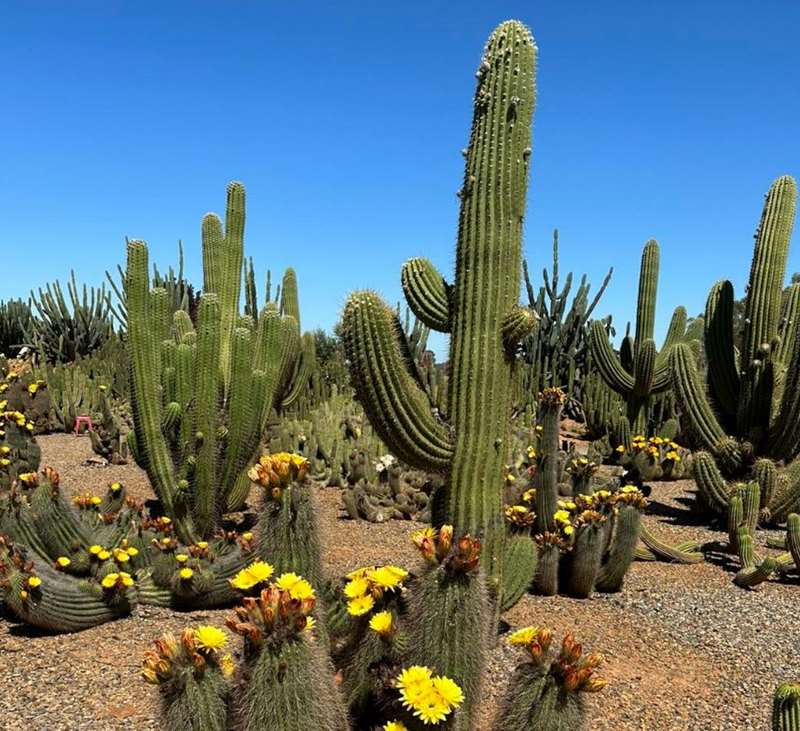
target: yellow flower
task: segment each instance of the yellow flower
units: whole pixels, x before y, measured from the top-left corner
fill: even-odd
[[[554,520],[557,522],[568,522],[570,519],[570,513],[566,510],[558,510],[554,515]]]
[[[232,587],[244,591],[251,589],[257,583],[255,577],[249,573],[247,569],[242,569],[232,579],[228,580]]]
[[[383,727],[383,731],[408,731],[407,727],[400,721],[388,721]]]
[[[2,458],[1,460],[0,458],[0,465],[5,466],[7,466],[11,464],[10,460],[6,458]]]
[[[109,551],[105,550],[100,550],[97,554],[98,559],[102,561],[104,561],[109,559],[111,555]]]
[[[306,625],[303,631],[310,632],[314,629],[316,625],[316,621],[314,617],[306,617]]]
[[[29,576],[27,583],[30,588],[36,588],[40,586],[42,582],[38,576]]]
[[[249,531],[242,534],[242,539],[246,541],[251,541],[253,538],[253,533]]]
[[[527,502],[532,502],[535,498],[536,492],[535,488],[530,488],[523,493],[522,499]]]
[[[378,634],[385,637],[392,633],[393,627],[393,614],[389,611],[382,611],[375,614],[370,620],[369,627]]]
[[[527,449],[527,455],[529,459],[532,459],[536,457],[536,452],[533,446],[528,446]]]
[[[171,523],[171,519],[170,518],[166,516],[162,516],[161,519],[162,524],[168,525]]]
[[[401,698],[405,706],[409,708],[413,708],[425,691],[430,687],[432,676],[431,670],[428,667],[415,665],[402,670],[396,681],[396,686],[401,693]]]
[[[508,642],[513,646],[528,646],[536,636],[539,630],[538,627],[528,626],[515,631],[508,638]]]
[[[572,535],[574,533],[574,529],[572,525],[568,525],[563,528],[563,530],[564,534],[568,536]]]
[[[114,556],[117,561],[121,563],[125,563],[129,561],[130,557],[127,551],[120,549],[114,549]]]
[[[624,445],[618,445],[620,446],[616,447],[615,451],[619,453],[623,453],[625,452],[625,448]]]
[[[28,596],[29,596],[27,591],[26,590],[22,590],[19,592],[19,596],[23,601],[27,600]]]
[[[115,482],[110,485],[110,490],[113,492],[118,492],[122,489],[122,485],[118,482]]]
[[[119,575],[116,573],[109,573],[102,579],[101,584],[104,588],[111,588],[115,586]]]
[[[7,454],[11,451],[9,447],[5,445],[4,444],[1,448],[0,446],[0,453],[5,454]]]
[[[266,582],[271,577],[274,572],[274,568],[268,563],[259,560],[252,563],[246,570],[255,580],[255,583],[259,583]]]
[[[39,386],[35,383],[32,383],[28,385],[27,389],[30,394],[33,395],[38,391]]]
[[[98,545],[99,544],[95,544],[91,546],[88,548],[90,554],[97,556],[103,550],[102,546]]]
[[[234,674],[235,670],[235,664],[233,658],[229,653],[221,658],[219,663],[221,671],[224,677],[229,678]]]
[[[102,501],[100,497],[98,496],[91,496],[90,500],[91,504],[96,506],[100,505]]]
[[[309,582],[296,574],[291,572],[282,574],[275,582],[277,588],[284,591],[288,591],[291,599],[305,599],[314,597],[315,593]]]
[[[361,616],[372,610],[374,606],[374,598],[368,594],[367,595],[354,598],[348,602],[348,613],[353,616]]]
[[[132,546],[130,546],[124,550],[128,551],[127,552],[129,556],[133,557],[137,556],[139,552],[138,549]]]
[[[463,692],[459,685],[451,679],[445,676],[433,677],[433,685],[440,696],[450,708],[458,707],[463,701]]]
[[[369,582],[364,577],[358,577],[350,580],[345,586],[343,592],[347,598],[351,599],[365,595],[369,589]]]
[[[179,573],[180,578],[184,580],[188,580],[192,578],[193,574],[193,570],[190,568],[182,568]]]
[[[64,556],[61,556],[57,558],[57,563],[59,567],[64,568],[65,568],[70,565],[71,562],[69,558]]]
[[[198,645],[205,650],[214,651],[224,648],[227,642],[227,636],[225,632],[216,627],[204,625],[197,627],[194,631],[194,638]]]
[[[196,544],[198,548],[202,549],[206,549],[208,546],[208,542],[204,541],[200,541]]]
[[[130,574],[126,572],[120,572],[119,577],[122,582],[124,586],[128,587],[133,585],[134,581]]]
[[[393,589],[399,587],[408,575],[408,572],[398,566],[387,565],[369,572],[367,576],[368,580],[386,589]]]
[[[184,563],[188,561],[190,557],[186,554],[176,554],[175,556],[175,560],[180,563]]]

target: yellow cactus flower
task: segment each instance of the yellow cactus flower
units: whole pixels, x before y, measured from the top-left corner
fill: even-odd
[[[109,573],[102,579],[101,584],[103,588],[111,588],[115,586],[119,577],[118,573]]]
[[[190,557],[186,554],[176,554],[175,556],[175,560],[180,563],[184,563],[188,561]]]
[[[106,550],[101,550],[97,555],[98,559],[102,561],[108,560],[111,556],[110,552]]]
[[[451,707],[458,707],[463,701],[463,694],[462,690],[458,684],[450,678],[445,676],[436,676],[432,681],[435,689],[447,705]]]
[[[513,646],[527,646],[535,639],[539,631],[539,628],[534,626],[528,626],[515,631],[509,635],[508,640],[509,644]]]
[[[8,454],[11,450],[9,446],[3,445],[0,449],[0,453],[4,454]]]
[[[253,533],[249,531],[246,532],[242,534],[242,539],[246,541],[251,541],[253,538]]]
[[[620,446],[616,447],[615,451],[621,454],[625,452],[626,451],[624,445],[618,445]]]
[[[134,585],[134,580],[129,573],[125,572],[119,572],[119,578],[124,586],[128,587]]]
[[[407,727],[400,721],[390,721],[383,725],[383,731],[408,731]]]
[[[572,525],[568,525],[563,528],[563,533],[568,536],[570,536],[574,533],[574,529]]]
[[[372,610],[374,606],[374,598],[369,594],[351,599],[348,603],[348,613],[353,616],[361,616]]]
[[[222,649],[226,646],[228,638],[226,633],[218,628],[213,626],[204,625],[197,627],[194,631],[194,640],[201,648],[207,651],[216,651]]]
[[[275,582],[275,586],[279,589],[284,591],[288,591],[291,598],[300,600],[309,599],[315,597],[314,589],[308,581],[294,573],[283,573]]]
[[[557,510],[554,516],[554,521],[562,523],[570,521],[570,513],[566,510]]]
[[[25,590],[21,590],[19,593],[19,597],[24,601],[28,599],[29,593]]]
[[[397,589],[408,576],[408,572],[398,566],[387,565],[371,571],[367,574],[367,579],[372,582],[385,589]]]
[[[350,580],[345,586],[343,592],[347,598],[351,599],[365,595],[369,590],[369,582],[364,577],[358,577]]]
[[[30,395],[35,395],[39,388],[39,385],[36,383],[32,383],[28,385],[27,389]]]
[[[389,611],[382,611],[375,614],[370,620],[369,627],[378,634],[385,637],[391,634],[393,630],[393,614]]]
[[[91,496],[90,501],[92,505],[98,506],[102,503],[102,499],[98,496]]]
[[[219,663],[221,672],[225,678],[230,678],[234,674],[235,670],[235,664],[233,658],[229,653],[221,658]]]
[[[180,570],[179,575],[182,580],[187,580],[191,579],[194,573],[192,569],[187,567]]]
[[[103,547],[97,544],[91,545],[88,550],[90,554],[97,556],[99,555],[102,550],[103,552]]]
[[[138,549],[132,546],[130,546],[125,549],[127,552],[129,556],[133,557],[137,556],[139,552]]]
[[[3,458],[1,459],[0,460],[0,466],[1,466],[5,467],[10,465],[11,463],[9,459],[7,458]]]
[[[110,491],[115,493],[121,491],[122,487],[121,483],[117,482],[111,483],[110,490]]]
[[[64,556],[61,556],[57,558],[56,562],[59,567],[64,568],[68,567],[69,566],[71,562],[69,558]]]
[[[196,544],[198,548],[202,549],[206,549],[208,546],[208,542],[204,541],[200,541]]]
[[[42,582],[41,578],[37,576],[30,576],[27,581],[28,586],[31,588],[36,588],[40,586]]]

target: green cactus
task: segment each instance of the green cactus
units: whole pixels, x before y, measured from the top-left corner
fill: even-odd
[[[794,683],[782,683],[775,691],[773,699],[772,718],[772,731],[800,731],[800,684]]]
[[[491,726],[492,731],[526,731],[531,728],[540,731],[572,731],[584,727],[587,714],[581,693],[601,691],[608,682],[593,673],[603,660],[602,656],[597,654],[584,655],[581,648],[570,634],[565,635],[559,655],[553,660],[550,650],[553,634],[547,629],[528,627],[513,632],[508,639],[511,645],[527,649],[529,657],[517,666],[513,673],[499,710]]]
[[[257,328],[250,317],[239,318],[238,305],[243,256],[244,188],[239,182],[229,185],[225,227],[212,213],[203,220],[204,294],[200,297],[196,330],[183,310],[176,311],[170,322],[165,290],[149,288],[147,248],[143,242],[129,242],[126,287],[130,352],[132,356],[133,397],[136,455],[147,472],[156,493],[184,541],[211,535],[218,525],[221,509],[240,507],[246,497],[248,484],[245,472],[255,453],[272,405],[279,403],[287,371],[295,354],[299,336],[298,323],[268,307],[260,315]],[[220,413],[219,398],[228,407]]]
[[[353,385],[375,429],[396,456],[413,467],[446,473],[447,480],[441,495],[441,512],[433,517],[436,523],[453,523],[458,533],[483,534],[486,571],[496,582],[500,577],[503,552],[502,481],[507,455],[512,397],[512,360],[509,355],[518,344],[504,340],[504,331],[512,319],[518,320],[522,222],[525,207],[534,102],[535,44],[528,30],[516,21],[502,23],[489,38],[478,72],[471,140],[466,152],[466,166],[461,198],[455,284],[447,285],[429,262],[413,260],[405,265],[403,280],[409,304],[424,324],[450,332],[449,429],[432,414],[426,395],[407,370],[398,343],[398,317],[372,292],[359,292],[348,298],[343,317],[345,350],[350,361]],[[493,216],[484,215],[499,189]],[[536,325],[533,314],[525,315],[528,330]]]
[[[672,346],[686,338],[686,313],[684,307],[679,307],[674,311],[667,336],[658,354],[653,339],[660,255],[658,243],[653,239],[646,243],[642,253],[637,304],[635,337],[625,336],[619,358],[612,350],[604,323],[598,321],[592,322],[590,340],[594,362],[607,385],[627,400],[627,417],[634,432],[646,435],[651,420],[655,397],[670,389],[670,370],[664,359]]]
[[[669,358],[675,395],[689,432],[697,444],[713,456],[720,470],[714,470],[706,457],[696,463],[695,475],[708,507],[717,512],[725,511],[723,478],[741,478],[752,474],[761,485],[760,505],[763,519],[783,520],[800,496],[798,484],[794,479],[781,497],[777,488],[779,473],[754,460],[759,456],[790,463],[800,452],[800,388],[800,352],[795,334],[800,290],[800,284],[792,284],[784,290],[783,283],[797,199],[796,183],[790,176],[777,178],[768,191],[757,232],[746,297],[741,353],[734,348],[733,317],[733,288],[729,281],[718,282],[711,290],[706,305],[704,338],[709,365],[705,384],[694,366],[692,355],[683,344],[673,348]]]
[[[481,699],[481,684],[486,655],[493,632],[492,611],[484,575],[479,566],[480,541],[465,535],[457,540],[453,538],[452,527],[446,526],[441,529],[435,542],[423,545],[421,549],[427,561],[426,568],[409,599],[408,616],[408,656],[413,664],[434,666],[438,672],[454,680],[463,689],[464,701],[447,726],[455,731],[466,731],[477,728],[477,706]]]

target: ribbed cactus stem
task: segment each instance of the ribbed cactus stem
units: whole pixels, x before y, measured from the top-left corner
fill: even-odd
[[[800,731],[800,683],[782,683],[775,691],[773,699],[772,720],[772,731]]]
[[[644,247],[641,258],[637,304],[636,325],[634,345],[636,354],[638,354],[644,341],[653,339],[654,333],[655,317],[660,257],[659,244],[654,240],[649,240]]]
[[[554,516],[557,508],[558,490],[560,422],[561,412],[565,397],[560,389],[553,388],[544,390],[539,401],[542,434],[540,445],[539,466],[537,472],[536,505],[536,514],[535,533],[555,532],[556,526]]]

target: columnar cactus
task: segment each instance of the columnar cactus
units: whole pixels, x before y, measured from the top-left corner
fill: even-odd
[[[565,636],[559,653],[554,659],[551,655],[552,632],[546,628],[526,627],[513,632],[509,637],[510,645],[526,649],[530,657],[515,669],[498,713],[491,727],[493,731],[526,731],[531,728],[540,731],[574,731],[585,726],[585,710],[582,693],[601,691],[607,684],[606,680],[597,676],[595,672],[605,659],[598,653],[586,654],[570,633]]]
[[[745,303],[744,329],[740,353],[735,350],[733,327],[733,287],[726,279],[713,285],[706,304],[705,327],[705,347],[708,358],[707,384],[703,383],[685,344],[674,347],[669,358],[675,395],[692,438],[711,456],[697,455],[695,475],[702,495],[710,508],[718,512],[725,510],[727,487],[723,478],[740,477],[751,471],[762,486],[762,517],[780,521],[800,503],[800,491],[792,471],[785,472],[790,484],[778,491],[775,471],[753,463],[759,455],[788,463],[800,454],[800,341],[796,336],[800,283],[782,288],[796,205],[797,193],[795,179],[785,176],[778,178],[768,190],[757,233]]]
[[[470,143],[467,150],[457,242],[455,284],[450,286],[427,259],[412,259],[404,265],[402,281],[406,299],[419,320],[436,330],[450,333],[449,427],[434,416],[424,391],[406,369],[406,360],[398,344],[399,321],[393,310],[371,291],[356,292],[349,298],[343,314],[344,342],[356,392],[380,437],[397,457],[414,467],[447,474],[436,524],[453,523],[458,534],[482,535],[487,572],[499,579],[503,549],[502,482],[509,444],[513,354],[520,341],[535,325],[534,315],[519,306],[522,230],[531,147],[531,126],[534,107],[536,45],[528,30],[516,20],[502,23],[490,36],[479,69]]]
[[[628,334],[623,341],[619,356],[615,354],[610,344],[604,323],[598,320],[592,323],[590,342],[594,361],[600,374],[610,387],[627,400],[627,417],[634,432],[645,434],[648,430],[653,397],[670,389],[670,370],[664,358],[672,346],[686,337],[686,310],[680,306],[674,311],[666,339],[658,354],[653,339],[660,256],[658,243],[653,239],[645,244],[642,255],[639,280],[635,334],[633,340]]]
[[[134,433],[133,453],[146,471],[167,515],[172,517],[182,540],[209,536],[216,528],[221,510],[238,507],[244,502],[249,484],[245,471],[254,456],[272,406],[279,403],[298,348],[299,327],[291,316],[280,316],[274,305],[265,307],[255,325],[252,318],[238,315],[243,256],[244,188],[238,182],[229,185],[225,228],[217,216],[209,213],[203,221],[204,292],[200,299],[196,330],[186,312],[179,309],[170,320],[165,290],[149,287],[147,246],[141,241],[129,242],[126,281],[129,339],[132,362]]]

